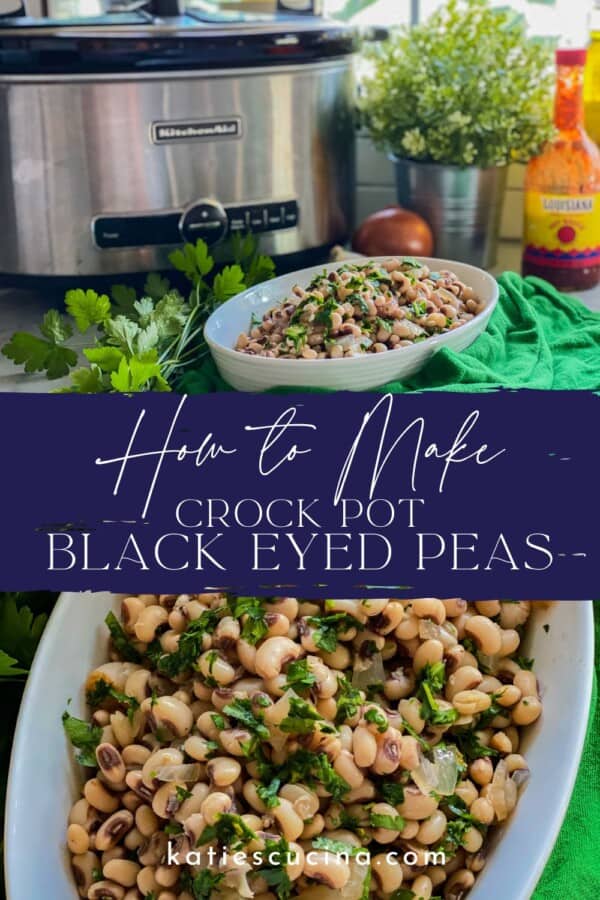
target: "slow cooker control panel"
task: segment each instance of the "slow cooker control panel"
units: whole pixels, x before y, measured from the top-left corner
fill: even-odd
[[[205,199],[191,205],[181,212],[103,215],[95,218],[92,224],[92,233],[95,244],[99,249],[133,248],[177,244],[183,241],[194,242],[200,237],[210,245],[214,245],[231,233],[251,231],[255,234],[298,227],[299,219],[299,208],[296,199],[224,206],[213,199]]]

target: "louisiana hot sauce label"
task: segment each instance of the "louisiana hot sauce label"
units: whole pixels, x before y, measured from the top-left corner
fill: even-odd
[[[585,268],[600,265],[600,194],[570,196],[529,191],[525,195],[525,242],[524,259],[528,262],[551,268]]]

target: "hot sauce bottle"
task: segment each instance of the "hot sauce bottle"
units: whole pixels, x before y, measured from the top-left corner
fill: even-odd
[[[600,281],[600,151],[584,130],[583,89],[583,74],[586,57],[585,49],[565,49],[556,51],[557,77],[554,119],[557,133],[540,155],[528,163],[525,179],[525,212],[523,274],[541,276],[562,290],[581,290],[593,287]]]

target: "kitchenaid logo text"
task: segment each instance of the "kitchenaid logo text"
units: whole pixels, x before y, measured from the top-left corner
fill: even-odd
[[[151,126],[151,141],[156,144],[202,140],[236,139],[242,136],[242,121],[238,116],[226,119],[196,120],[190,120],[173,122],[163,121],[154,122]]]
[[[550,212],[572,213],[579,212],[592,212],[594,203],[593,198],[569,198],[543,197],[542,202],[544,210]]]

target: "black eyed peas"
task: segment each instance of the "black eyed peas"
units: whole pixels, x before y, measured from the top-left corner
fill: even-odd
[[[97,772],[85,784],[69,815],[66,839],[79,896],[88,900],[136,900],[149,895],[161,900],[193,900],[193,878],[202,870],[205,900],[231,900],[235,896],[258,900],[280,900],[278,886],[286,875],[292,897],[326,900],[329,891],[341,891],[345,900],[386,900],[403,888],[423,900],[436,896],[451,900],[464,897],[485,864],[487,832],[510,815],[529,767],[519,752],[521,730],[541,717],[542,708],[536,676],[518,656],[532,604],[438,598],[301,601],[295,598],[237,598],[219,594],[179,595],[132,595],[122,600],[122,628],[138,662],[121,661],[117,647],[111,646],[110,662],[95,668],[86,681],[91,721],[99,738],[93,748]],[[369,850],[373,877],[369,885],[354,853]],[[272,864],[259,854],[286,847],[294,854]],[[428,853],[446,853],[444,865],[428,859]],[[207,862],[209,849],[224,855]],[[245,852],[244,862],[234,860],[235,850]]]
[[[248,332],[241,333],[235,345],[236,351],[267,358],[316,359],[339,359],[363,353],[379,353],[400,349],[420,339],[459,328],[483,309],[471,288],[461,283],[454,274],[446,270],[434,273],[412,260],[389,259],[381,265],[371,262],[364,264],[346,263],[331,273],[324,272],[316,276],[306,290],[296,284],[289,296],[264,314],[261,321],[251,324]]]

